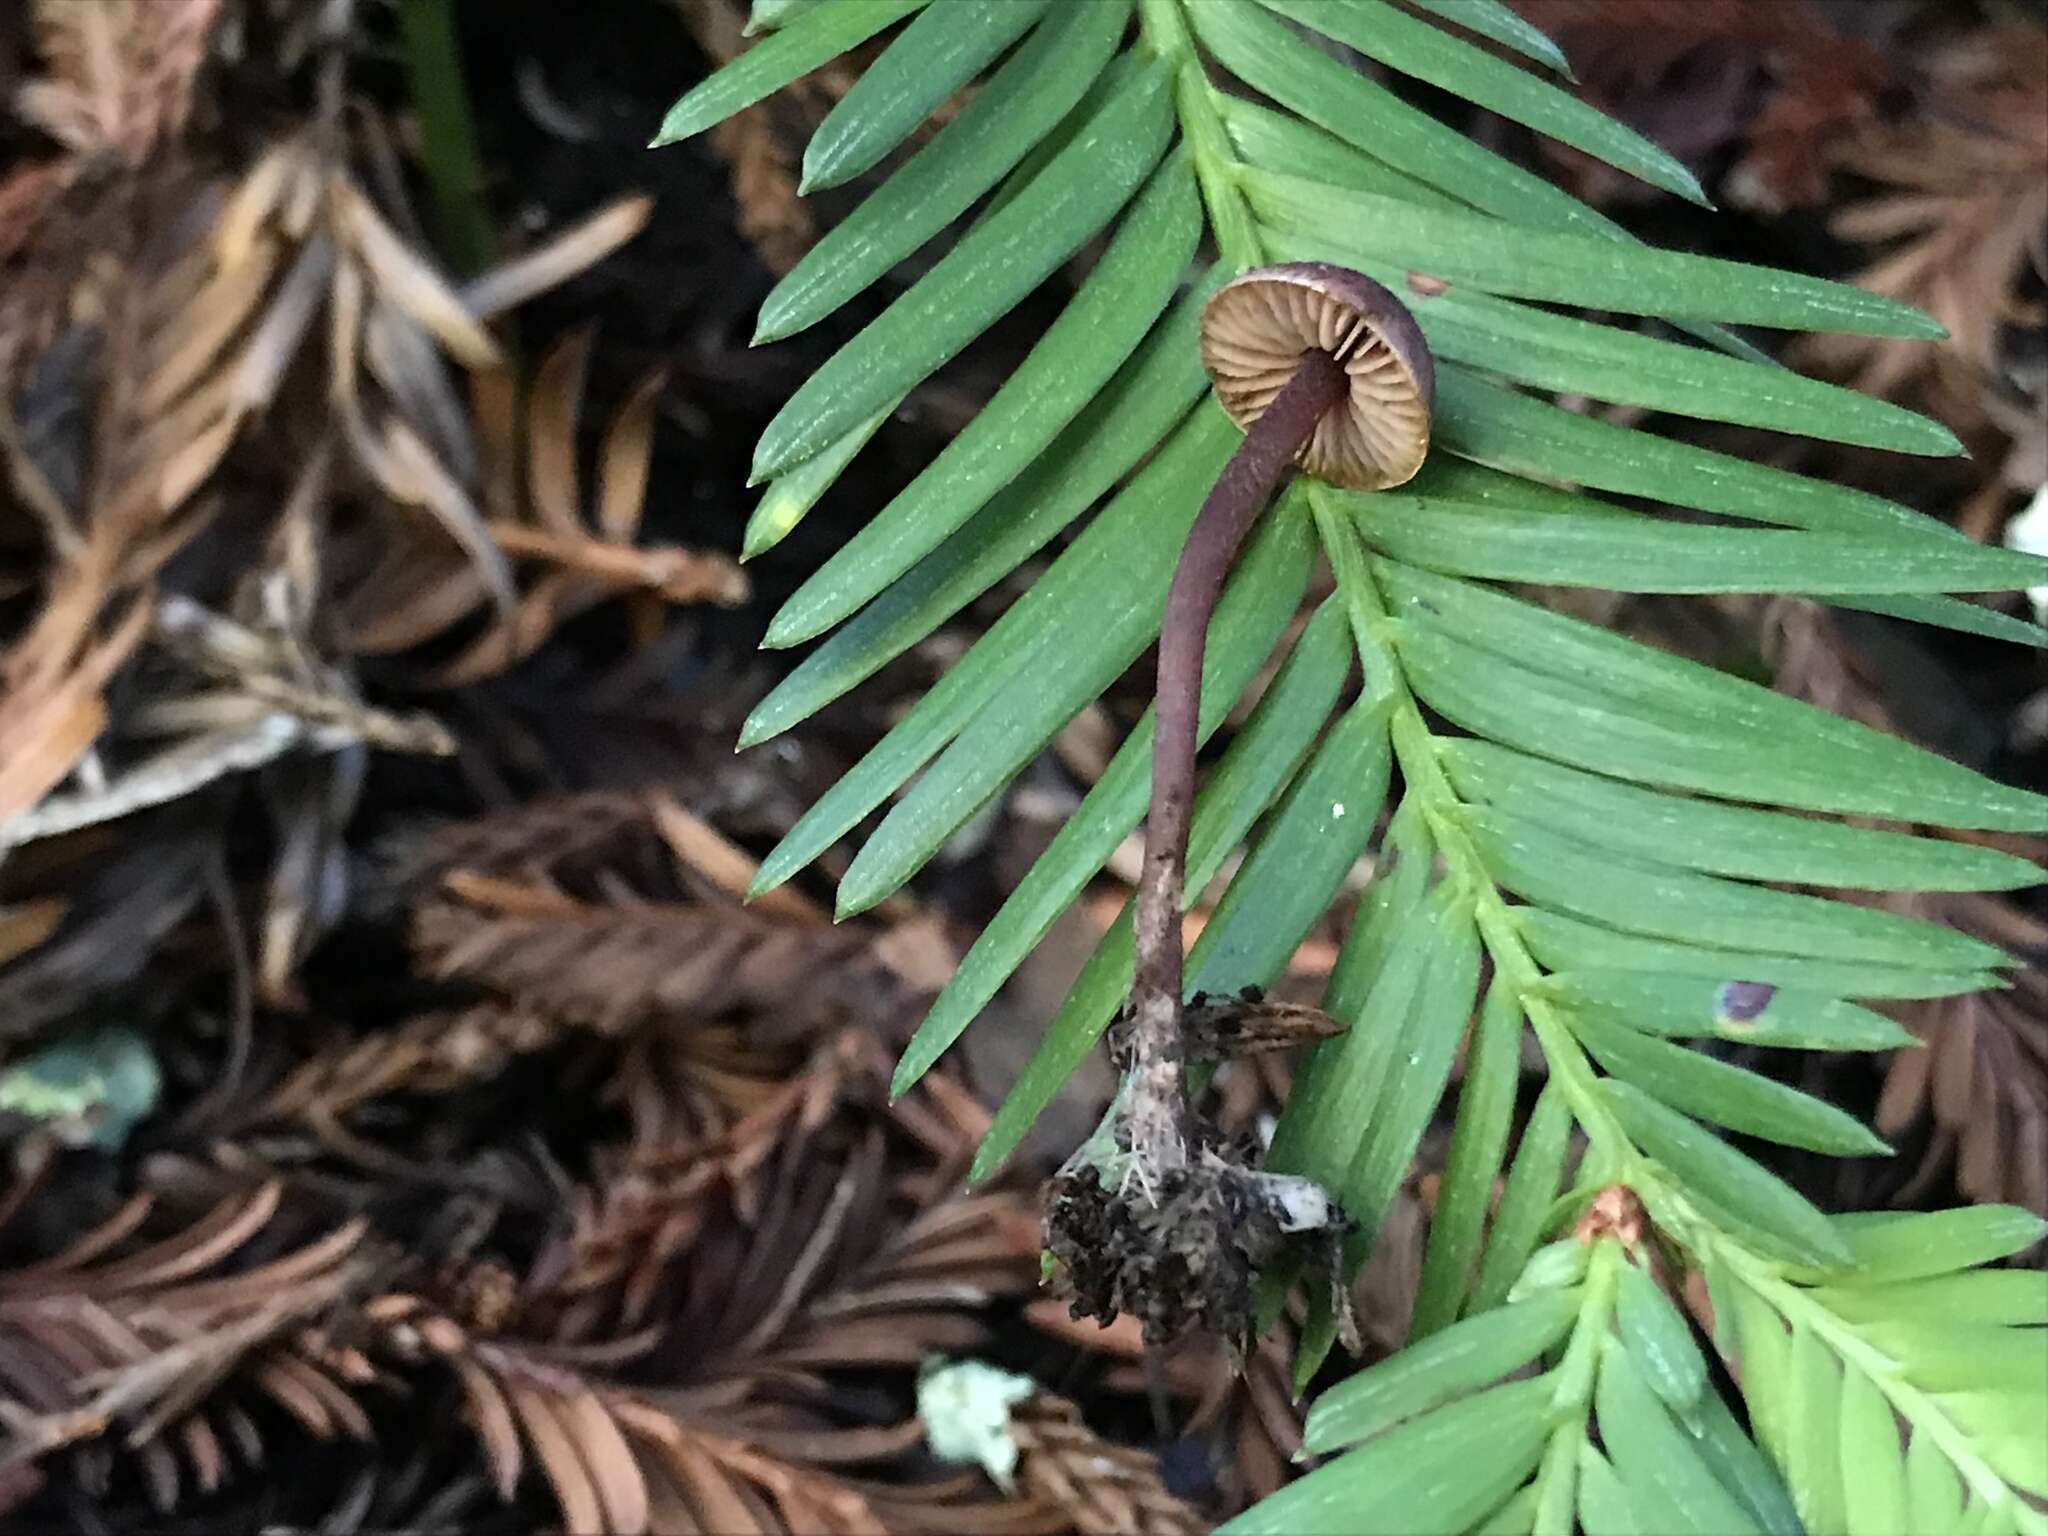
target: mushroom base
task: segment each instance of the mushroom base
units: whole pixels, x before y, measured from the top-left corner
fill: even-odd
[[[1098,1160],[1075,1158],[1049,1184],[1043,1241],[1072,1297],[1071,1314],[1108,1323],[1127,1310],[1139,1318],[1148,1343],[1167,1344],[1195,1332],[1221,1335],[1239,1360],[1251,1342],[1254,1323],[1254,1280],[1260,1269],[1292,1257],[1328,1284],[1341,1338],[1355,1351],[1357,1337],[1342,1279],[1342,1239],[1353,1226],[1317,1183],[1301,1176],[1266,1173],[1246,1165],[1255,1148],[1228,1143],[1205,1121],[1193,1120],[1195,1142],[1180,1165],[1161,1171],[1127,1137],[1131,1127],[1120,1112],[1114,1123],[1114,1149]]]

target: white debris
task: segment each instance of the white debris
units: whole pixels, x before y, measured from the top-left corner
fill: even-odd
[[[1033,1380],[974,1360],[954,1361],[936,1360],[920,1375],[917,1392],[918,1410],[931,1452],[946,1462],[980,1464],[1003,1490],[1010,1491],[1019,1451],[1009,1432],[1009,1406],[1030,1396],[1037,1388]]]
[[[1291,1233],[1325,1230],[1339,1225],[1342,1216],[1328,1194],[1315,1180],[1298,1175],[1262,1174],[1258,1176],[1261,1189],[1282,1232]]]
[[[2048,556],[2048,483],[2038,489],[2028,508],[2008,521],[2003,539],[2008,547],[2036,555]],[[2048,583],[2026,589],[2038,623],[2048,624]]]

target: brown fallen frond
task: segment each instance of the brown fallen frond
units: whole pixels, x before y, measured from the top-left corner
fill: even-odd
[[[112,726],[105,693],[151,631],[157,575],[208,526],[219,502],[205,494],[237,441],[266,414],[313,337],[326,337],[331,440],[395,507],[413,509],[435,531],[424,558],[451,557],[508,621],[521,605],[508,555],[486,527],[474,431],[446,363],[495,371],[502,357],[481,316],[396,227],[355,179],[346,132],[327,122],[275,142],[234,185],[209,187],[175,211],[190,227],[151,265],[105,257],[80,280],[72,304],[105,313],[105,364],[76,388],[98,397],[89,464],[41,463],[21,431],[0,433],[12,483],[31,487],[55,557],[38,617],[0,660],[0,824],[55,792]],[[623,413],[600,537],[519,557],[551,561],[580,591],[631,589],[659,602],[728,591],[712,568],[680,551],[636,550],[615,535],[638,513],[651,397]],[[70,59],[95,91],[109,84],[92,60],[124,58],[123,47],[184,57],[210,24],[217,0],[168,0],[146,8],[46,6]],[[107,805],[113,815],[266,762],[288,748],[274,719],[260,715],[188,744]],[[638,214],[574,231],[575,262],[599,260],[644,221],[644,200],[629,200]],[[97,133],[126,87],[117,79],[104,101],[58,71],[45,84]],[[324,447],[277,521],[278,530],[321,516],[327,491]],[[541,250],[522,257],[510,295],[523,297],[580,269]],[[558,579],[544,599],[528,600],[526,628],[566,605]],[[419,540],[387,527],[386,542],[418,556]],[[79,807],[64,806],[52,825],[75,822]],[[164,22],[121,21],[132,10]]]
[[[815,222],[799,193],[799,156],[792,143],[776,127],[772,109],[757,103],[718,124],[708,137],[711,148],[727,163],[741,234],[752,243],[771,272],[783,273],[794,267],[816,238]]]
[[[206,54],[209,33],[222,8],[222,0],[162,0],[147,6],[79,6],[63,0],[35,0],[30,10],[45,73],[20,89],[15,108],[80,155],[112,150],[132,165],[141,165],[162,138],[182,130],[190,110],[195,79]]]
[[[199,73],[206,62],[223,0],[161,0],[149,5],[77,5],[64,0],[32,0],[23,7],[42,67],[30,78],[9,84],[9,106],[22,121],[51,136],[64,150],[54,158],[20,162],[0,184],[0,259],[15,259],[0,293],[0,398],[18,400],[19,369],[63,334],[80,337],[93,328],[67,302],[92,283],[86,274],[101,252],[131,249],[138,208],[154,185],[175,184],[184,172],[177,160]]]
[[[1961,893],[1915,895],[1909,911],[1999,945],[2022,961],[2008,990],[1991,990],[1914,1004],[1902,1015],[1907,1026],[1925,1042],[1926,1049],[1897,1051],[1891,1058],[1874,1122],[1880,1134],[1893,1139],[1926,1122],[1932,1130],[1915,1171],[1894,1198],[1902,1203],[1916,1198],[1946,1170],[1960,1193],[1974,1202],[2011,1202],[2048,1215],[2048,968],[2048,923],[1999,898]]]
[[[219,1484],[237,1459],[240,1405],[254,1392],[315,1438],[351,1438],[385,1422],[386,1392],[455,1390],[493,1487],[506,1497],[543,1482],[570,1529],[1026,1533],[1074,1528],[1068,1513],[1042,1500],[995,1498],[979,1477],[931,1477],[917,1425],[906,1418],[909,1378],[928,1354],[981,1348],[992,1308],[1031,1289],[1037,1266],[1037,1215],[1017,1192],[959,1195],[958,1177],[987,1113],[941,1070],[895,1107],[883,1105],[889,1056],[866,1030],[842,1030],[791,1075],[726,1027],[642,1033],[633,1046],[675,1072],[674,1053],[710,1043],[747,1094],[707,1089],[702,1120],[723,1129],[687,1143],[663,1142],[679,1104],[658,1078],[627,1061],[621,1084],[656,1086],[656,1103],[627,1102],[637,1141],[594,1188],[571,1192],[577,1229],[529,1263],[505,1263],[480,1227],[445,1260],[440,1242],[412,1245],[426,1286],[363,1299],[354,1281],[314,1306],[315,1287],[363,1250],[360,1223],[315,1244],[243,1262],[276,1217],[277,1185],[223,1202],[216,1214],[166,1245],[139,1241],[147,1210],[139,1203],[44,1270],[14,1277],[13,1289],[70,1287],[80,1274],[203,1314],[233,1366],[201,1375],[215,1355],[159,1351],[125,1389],[152,1431],[133,1451],[158,1504]],[[338,1114],[380,1093],[461,1081],[475,1063],[450,1045],[462,1021],[446,1017],[398,1032],[418,1055],[389,1052],[393,1039],[301,1071],[272,1101],[277,1109]],[[488,1051],[528,1043],[479,1018]],[[0,1285],[0,1369],[4,1369],[10,1290]],[[279,1307],[245,1319],[233,1309],[257,1295]],[[1098,1503],[1126,1494],[1122,1473],[1094,1491]],[[84,1440],[98,1428],[76,1417],[57,1427]]]
[[[1636,0],[1510,0],[1516,9],[1555,40],[1571,61],[1581,92],[1592,104],[1643,132],[1696,169],[1731,161],[1717,193],[1740,206],[1769,215],[1825,201],[1832,161],[1842,143],[1876,121],[1885,90],[1897,86],[1897,62],[1865,38],[1853,34],[1813,0],[1705,0],[1645,7]],[[1546,141],[1542,154],[1565,170],[1578,194],[1603,207],[1644,199],[1642,186],[1581,150]]]
[[[682,870],[729,899],[746,900],[760,864],[704,818],[691,811],[671,794],[661,793],[649,798],[648,807],[654,827]],[[754,908],[766,915],[820,924],[830,921],[828,912],[792,886],[782,885],[753,898]]]
[[[1830,223],[1835,234],[1878,253],[1854,282],[1925,310],[1947,327],[1949,339],[1932,347],[1874,338],[1814,337],[1801,341],[1802,356],[1851,377],[1861,390],[1898,397],[1922,390],[1937,414],[1960,430],[1981,425],[2007,371],[2000,347],[2003,328],[2021,316],[2023,280],[2030,268],[2039,282],[2048,276],[2048,41],[2040,27],[2017,23],[1969,33],[1925,62],[1942,105],[1893,125],[1870,125],[1837,156],[1838,168],[1877,183],[1881,194],[1838,212]]]
[[[689,785],[690,797],[706,814],[681,803],[682,786],[671,779],[667,790],[647,794],[600,791],[540,797],[467,819],[415,825],[385,838],[379,848],[379,898],[416,904],[433,896],[452,894],[446,883],[453,874],[542,883],[579,898],[610,901],[625,887],[642,900],[662,901],[684,896],[731,904],[743,900],[759,863],[727,833],[738,822],[750,833],[780,833],[788,825],[754,806],[733,806],[734,795],[713,780]],[[830,918],[822,907],[786,885],[751,903],[763,915],[825,925]]]
[[[446,901],[422,906],[411,919],[411,938],[425,973],[437,980],[474,982],[518,1003],[600,1030],[621,1031],[658,1018],[703,1019],[740,1009],[826,1018],[858,1011],[862,1000],[849,991],[849,962],[872,941],[863,931],[781,921],[738,908],[667,904],[626,907],[583,906],[548,918],[499,916]]]
[[[189,691],[148,701],[130,713],[123,733],[131,738],[172,735],[173,743],[138,757],[101,785],[42,797],[41,803],[0,821],[0,849],[76,830],[188,796],[218,778],[249,771],[296,751],[328,752],[353,745],[448,756],[454,744],[437,723],[422,715],[400,716],[363,704],[346,672],[320,663],[280,623],[257,629],[176,596],[158,605],[150,632],[159,651],[185,664]]]
[[[648,867],[644,860],[659,851],[644,797],[624,793],[594,792],[539,798],[481,816],[411,828],[386,839],[380,849],[384,885],[399,899],[415,900],[431,896],[445,874],[457,869],[527,879],[570,879],[600,868],[632,875]]]
[[[1074,1403],[1041,1391],[1012,1407],[1008,1431],[1019,1452],[1015,1478],[1020,1491],[1060,1512],[1067,1527],[1082,1536],[1192,1536],[1207,1529],[1209,1522],[1164,1486],[1156,1456],[1108,1441],[1087,1426]]]
[[[778,104],[768,100],[731,115],[710,131],[707,143],[726,164],[740,231],[771,270],[781,274],[792,268],[815,238],[815,221],[798,191],[801,134],[787,133],[777,122]],[[746,48],[743,9],[727,0],[682,0],[683,19],[698,43],[714,61],[728,62]],[[819,102],[844,93],[850,82],[842,62],[835,61],[797,86],[811,119],[823,116]]]
[[[454,743],[433,719],[378,709],[363,700],[348,669],[322,659],[313,642],[319,599],[319,568],[311,526],[324,478],[324,455],[317,455],[284,513],[267,559],[253,565],[233,598],[231,613],[207,607],[179,594],[134,607],[148,639],[131,662],[142,685],[117,721],[100,718],[90,740],[71,743],[67,759],[48,758],[34,804],[0,805],[0,851],[52,838],[191,799],[220,781],[268,768],[270,812],[279,836],[256,948],[258,991],[268,1001],[290,1001],[292,971],[321,928],[319,891],[331,887],[359,777],[355,760],[370,749],[448,755]],[[69,789],[54,783],[90,750],[90,769]],[[64,698],[88,674],[74,671],[51,697]],[[0,703],[1,741],[18,700]],[[38,714],[32,707],[19,723],[33,730]]]
[[[515,1056],[536,1052],[559,1042],[568,1031],[560,1022],[536,1011],[484,1003],[471,1008],[418,1015],[396,1030],[384,1031],[311,1058],[294,1071],[247,1118],[254,1123],[298,1118],[315,1124],[336,1123],[363,1104],[397,1091],[440,1095],[492,1076]]]
[[[458,1383],[464,1422],[475,1436],[501,1499],[512,1499],[523,1477],[539,1472],[569,1529],[582,1532],[706,1531],[876,1536],[901,1531],[1047,1531],[1068,1527],[1013,1504],[989,1502],[969,1479],[882,1482],[854,1479],[843,1468],[885,1468],[915,1449],[920,1439],[915,1422],[856,1428],[756,1424],[746,1411],[691,1410],[670,1393],[621,1385],[597,1376],[574,1356],[509,1340],[480,1337],[416,1296],[391,1295],[372,1301],[365,1313],[381,1331],[386,1351],[411,1363],[441,1365]]]
[[[640,233],[651,216],[653,200],[645,195],[628,195],[606,205],[597,212],[564,227],[537,246],[507,259],[464,284],[459,291],[464,308],[481,319],[491,319],[585,272]]]
[[[1014,1191],[931,1199],[894,1172],[947,1157],[946,1111],[918,1091],[888,1111],[878,1101],[888,1062],[867,1037],[848,1031],[764,1107],[713,1139],[641,1149],[605,1181],[561,1257],[542,1256],[536,1272],[559,1277],[530,1296],[529,1321],[555,1314],[553,1333],[566,1340],[617,1338],[650,1321],[661,1325],[631,1369],[651,1386],[618,1413],[636,1450],[647,1441],[696,1523],[659,1529],[1021,1532],[1071,1529],[1063,1515],[1031,1500],[990,1501],[979,1477],[916,1481],[902,1465],[922,1440],[915,1423],[872,1418],[873,1391],[848,1393],[841,1381],[903,1380],[931,1354],[980,1348],[990,1306],[1028,1290],[1035,1281],[1038,1236],[1034,1207]],[[566,1514],[584,1490],[555,1484]]]
[[[879,1017],[920,984],[909,978],[925,963],[904,952],[897,932],[832,925],[821,909],[793,893],[749,911],[738,901],[756,866],[750,855],[670,797],[597,794],[541,801],[493,816],[418,829],[387,844],[376,908],[406,913],[427,977],[485,987],[494,1000],[419,1013],[398,1027],[327,1044],[236,1118],[244,1128],[296,1120],[339,1148],[344,1120],[392,1095],[443,1095],[493,1079],[514,1061],[589,1035],[624,1041],[619,1080],[644,1141],[715,1134],[776,1101],[822,1030],[851,1017]],[[773,1026],[721,1021],[772,1006]]]
[[[560,1047],[590,1032],[558,1017],[514,1006],[487,1003],[416,1015],[397,1028],[343,1040],[314,1054],[233,1117],[238,1131],[295,1123],[312,1130],[343,1153],[361,1150],[345,1127],[351,1118],[398,1095],[427,1099],[450,1096],[495,1080],[518,1060]],[[769,1103],[783,1085],[787,1053],[765,1052],[746,1043],[740,1030],[727,1025],[698,1025],[661,1042],[661,1062],[633,1065],[654,1042],[630,1042],[621,1075],[640,1073],[649,1085],[659,1082],[670,1103],[706,1124],[722,1124]]]
[[[942,1341],[920,1341],[908,1314],[927,1317],[942,1334],[957,1328],[939,1314],[983,1304],[1028,1282],[1036,1254],[1035,1218],[1012,1194],[962,1203],[947,1186],[926,1195],[947,1202],[919,1217],[908,1202],[927,1187],[903,1179],[920,1168],[957,1177],[986,1119],[961,1120],[958,1100],[967,1096],[941,1071],[883,1111],[889,1059],[867,1032],[849,1028],[816,1050],[806,1065],[745,1112],[706,1105],[695,1134],[674,1135],[674,1108],[654,1081],[645,1104],[629,1097],[640,1139],[582,1209],[567,1252],[547,1263],[571,1338],[636,1327],[651,1315],[674,1315],[679,1335],[728,1343],[693,1349],[693,1375],[706,1375],[708,1357],[770,1365],[772,1349],[796,1351],[812,1365],[840,1351],[871,1363],[911,1364]],[[897,1314],[878,1328],[871,1323],[876,1310]]]
[[[395,1395],[453,1389],[492,1487],[509,1500],[529,1481],[543,1482],[569,1528],[580,1531],[1049,1532],[1077,1527],[1047,1502],[994,1498],[980,1478],[931,1477],[920,1428],[868,1388],[852,1394],[832,1384],[838,1371],[872,1383],[878,1368],[906,1377],[928,1350],[973,1347],[991,1301],[1029,1288],[1035,1268],[1036,1218],[1015,1194],[947,1199],[902,1227],[900,1202],[884,1223],[871,1199],[887,1166],[868,1151],[844,1167],[820,1223],[790,1198],[819,1164],[815,1145],[788,1161],[753,1227],[756,1254],[736,1264],[701,1246],[688,1263],[692,1291],[668,1328],[621,1332],[617,1322],[584,1344],[561,1333],[561,1296],[487,1258],[438,1275],[431,1290],[363,1294],[371,1270],[362,1219],[295,1246],[282,1241],[281,1186],[273,1182],[227,1198],[198,1222],[153,1238],[151,1197],[139,1197],[53,1258],[0,1275],[0,1471],[17,1498],[77,1456],[80,1478],[104,1479],[111,1456],[131,1457],[158,1509],[223,1486],[238,1464],[276,1456],[275,1438],[246,1409],[261,1400],[311,1439],[367,1440]],[[1122,1471],[1093,1485],[1097,1505],[1133,1495]],[[1065,1435],[1049,1447],[1048,1468],[1080,1453]],[[700,1327],[709,1292],[731,1326]],[[835,1125],[854,1106],[826,1110]]]
[[[0,825],[35,805],[77,767],[109,723],[105,692],[109,679],[128,661],[147,632],[151,605],[138,598],[102,631],[96,624],[98,604],[106,589],[100,561],[87,556],[66,565],[51,587],[51,599],[37,622],[0,663]]]
[[[369,1439],[371,1426],[353,1391],[377,1375],[361,1354],[327,1344],[309,1326],[342,1304],[370,1271],[361,1251],[366,1226],[355,1220],[292,1248],[279,1249],[268,1233],[278,1219],[282,1187],[272,1182],[227,1199],[200,1219],[154,1240],[142,1236],[152,1215],[153,1197],[141,1194],[51,1258],[0,1273],[0,1467],[23,1466],[65,1451],[104,1458],[106,1446],[76,1447],[106,1437],[137,1458],[158,1508],[171,1508],[188,1478],[202,1492],[219,1488],[230,1472],[220,1427],[250,1460],[262,1455],[262,1439],[235,1403],[236,1393],[266,1399],[315,1437]]]
[[[708,602],[730,607],[745,600],[750,586],[729,556],[635,542],[644,508],[660,374],[649,374],[634,387],[607,432],[598,452],[596,484],[586,498],[577,462],[577,436],[591,337],[583,332],[557,345],[540,364],[522,414],[508,375],[482,367],[472,377],[471,399],[482,462],[477,514],[464,513],[465,526],[512,562],[541,572],[522,593],[499,602],[493,621],[454,658],[432,670],[435,683],[451,688],[501,673],[535,652],[562,623],[602,602],[623,597],[634,603],[644,638],[658,625],[660,605]],[[407,651],[449,631],[483,607],[492,585],[458,580],[414,540],[396,539],[349,597],[351,644],[366,655]]]
[[[739,230],[773,272],[783,273],[795,264],[815,238],[815,222],[799,190],[800,147],[827,111],[851,89],[880,47],[869,42],[803,76],[775,98],[738,111],[714,126],[706,137],[710,148],[726,163]],[[746,35],[747,0],[677,0],[685,23],[703,51],[718,64],[728,63],[762,39]],[[955,115],[975,87],[970,84],[936,109],[911,135],[911,144],[922,144]]]

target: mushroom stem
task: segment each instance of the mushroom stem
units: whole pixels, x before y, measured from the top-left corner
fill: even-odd
[[[1209,622],[1229,567],[1251,527],[1321,421],[1347,390],[1347,374],[1337,359],[1321,350],[1309,351],[1226,464],[1194,521],[1169,587],[1158,651],[1152,784],[1135,918],[1136,967],[1129,1028],[1133,1067],[1127,1107],[1135,1151],[1145,1150],[1155,1167],[1184,1161],[1181,1006],[1184,981],[1180,922],[1194,781],[1201,677]]]

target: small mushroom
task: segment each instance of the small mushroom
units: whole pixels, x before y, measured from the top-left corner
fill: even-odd
[[[1250,270],[1222,287],[1207,302],[1201,332],[1201,354],[1223,408],[1247,435],[1220,475],[1193,524],[1169,589],[1159,649],[1152,793],[1135,923],[1136,967],[1127,1034],[1134,1074],[1125,1113],[1130,1146],[1152,1148],[1140,1161],[1172,1169],[1184,1140],[1181,911],[1187,832],[1193,797],[1199,689],[1208,624],[1230,562],[1283,476],[1297,463],[1321,479],[1349,488],[1380,489],[1404,483],[1418,471],[1428,448],[1434,377],[1432,357],[1411,314],[1388,289],[1359,273],[1324,263],[1293,263]]]
[[[1247,432],[1193,522],[1169,587],[1159,646],[1152,789],[1136,915],[1136,966],[1132,996],[1112,1040],[1126,1079],[1109,1119],[1054,1176],[1046,1221],[1046,1246],[1069,1276],[1077,1314],[1112,1320],[1121,1309],[1141,1315],[1148,1339],[1168,1339],[1193,1326],[1243,1342],[1250,1330],[1253,1273],[1285,1245],[1322,1254],[1341,1331],[1348,1322],[1340,1247],[1349,1223],[1336,1203],[1309,1179],[1251,1170],[1188,1106],[1181,1075],[1191,1050],[1216,1053],[1220,1009],[1198,999],[1191,1018],[1184,1011],[1181,912],[1205,635],[1230,562],[1279,482],[1296,463],[1333,484],[1367,490],[1399,485],[1418,472],[1428,445],[1433,384],[1432,359],[1410,314],[1385,287],[1343,267],[1306,263],[1254,269],[1216,291],[1204,311],[1200,350],[1222,406]],[[1335,1024],[1320,1017],[1289,1020],[1300,1034],[1327,1035]]]

